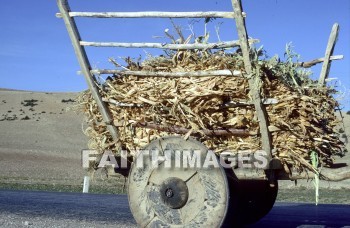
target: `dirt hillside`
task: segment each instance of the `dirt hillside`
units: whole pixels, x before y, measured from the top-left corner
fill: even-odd
[[[75,182],[82,179],[83,171],[80,167],[80,151],[86,147],[86,139],[81,130],[82,117],[77,115],[71,111],[66,109],[74,104],[75,93],[45,93],[5,90],[0,90],[0,182],[27,182],[29,183],[38,181],[51,183],[68,182]]]

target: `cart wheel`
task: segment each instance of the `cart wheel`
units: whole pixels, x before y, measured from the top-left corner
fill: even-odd
[[[236,178],[233,179],[231,175],[229,174],[227,175],[230,187],[230,195],[235,197],[230,198],[229,208],[227,214],[227,218],[224,224],[246,225],[251,224],[256,222],[262,218],[269,213],[273,206],[275,202],[277,196],[278,190],[278,183],[276,180],[275,186],[271,187],[269,182],[266,180],[239,180]]]
[[[225,217],[228,206],[228,196],[229,192],[227,180],[225,172],[222,167],[216,168],[212,166],[208,168],[195,167],[191,168],[185,168],[181,165],[182,168],[174,168],[175,156],[179,155],[174,151],[200,151],[200,164],[202,165],[205,160],[207,153],[207,148],[202,144],[195,140],[190,139],[186,140],[180,137],[174,136],[153,140],[145,149],[149,151],[159,150],[159,156],[163,156],[164,151],[171,151],[171,168],[166,167],[165,162],[158,162],[158,168],[152,167],[152,159],[150,155],[148,156],[143,155],[143,165],[137,160],[132,164],[128,180],[128,195],[130,208],[137,223],[142,227],[217,227],[221,226]],[[141,159],[139,155],[137,159]]]

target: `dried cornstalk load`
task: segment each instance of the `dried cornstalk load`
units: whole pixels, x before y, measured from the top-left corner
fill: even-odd
[[[232,72],[241,72],[241,76],[167,77],[150,77],[130,75],[115,75],[102,85],[100,90],[103,100],[107,102],[114,119],[114,123],[119,130],[122,148],[132,152],[145,146],[151,141],[159,137],[177,134],[195,137],[210,149],[218,153],[225,151],[235,152],[243,150],[254,150],[262,149],[259,134],[259,126],[253,104],[249,104],[250,100],[250,90],[245,72],[242,58],[240,53],[229,54],[222,51],[215,52],[205,51],[175,51],[166,56],[148,57],[143,63],[127,59],[127,69],[135,71],[168,72],[209,71],[228,69]],[[258,77],[262,80],[254,89],[260,89],[262,98],[278,101],[274,104],[266,104],[270,124],[269,129],[272,135],[273,155],[281,159],[283,163],[300,171],[310,168],[310,154],[312,150],[318,153],[321,164],[327,166],[332,165],[334,155],[341,155],[343,150],[343,144],[339,139],[335,129],[338,121],[335,115],[335,110],[339,103],[331,95],[336,91],[327,87],[317,87],[317,83],[311,80],[306,73],[298,68],[298,64],[292,62],[290,57],[286,62],[281,62],[276,58],[261,60],[260,53],[256,52],[256,60],[252,62],[255,70],[254,77]],[[102,151],[108,149],[116,151],[115,145],[103,121],[96,104],[89,91],[85,91],[78,99],[83,112],[87,116],[88,127],[85,132],[90,139],[88,148]]]

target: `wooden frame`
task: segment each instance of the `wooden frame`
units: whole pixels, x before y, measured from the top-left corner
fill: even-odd
[[[241,0],[231,0],[233,12],[219,12],[215,11],[203,12],[96,12],[71,12],[67,0],[56,0],[60,11],[56,16],[63,19],[64,21],[83,74],[93,97],[97,104],[107,128],[111,135],[118,149],[120,150],[119,133],[108,107],[107,103],[128,107],[135,107],[135,104],[126,104],[116,101],[103,99],[100,94],[100,89],[97,81],[95,75],[106,74],[114,74],[122,76],[131,75],[149,77],[196,77],[219,76],[246,77],[249,84],[251,101],[233,102],[225,104],[222,108],[253,105],[255,109],[259,123],[262,149],[267,153],[268,164],[266,174],[267,178],[273,181],[280,178],[274,175],[274,169],[280,169],[280,167],[276,168],[273,163],[278,159],[272,157],[272,152],[273,148],[269,128],[269,120],[266,111],[265,105],[272,105],[278,103],[277,99],[269,98],[262,99],[260,95],[260,88],[261,80],[253,68],[250,49],[250,45],[258,40],[252,39],[248,39],[245,23],[245,14],[242,9]],[[228,18],[235,19],[239,40],[205,44],[171,44],[149,43],[129,43],[107,42],[94,42],[82,41],[73,17],[112,18],[223,18]],[[228,48],[239,46],[241,47],[243,57],[245,72],[226,70],[206,71],[184,72],[157,72],[124,70],[92,69],[87,56],[84,46],[105,47],[144,48],[154,48],[180,50],[201,49]],[[335,44],[337,39],[339,28],[339,24],[334,24],[329,39],[325,55],[325,57],[313,60],[308,62],[296,63],[301,67],[310,67],[323,61],[322,69],[319,80],[319,86],[324,86],[329,72],[330,64],[332,60],[343,59],[342,55],[336,56],[332,56]],[[234,129],[218,129],[214,130],[204,129],[200,129],[206,134],[211,136],[220,135],[234,135],[238,136],[249,135],[255,135],[259,132],[249,132],[248,130]],[[151,123],[140,122],[134,126],[161,130],[183,134],[187,134],[192,130],[183,128],[180,126],[164,126]],[[337,179],[341,180],[345,178],[350,178],[347,172]],[[296,179],[306,177],[293,177]],[[279,172],[283,172],[282,168]],[[294,179],[290,177],[286,179]],[[328,178],[335,180],[336,178]]]
[[[91,67],[84,48],[80,44],[81,39],[74,19],[69,16],[70,8],[68,4],[67,0],[57,0],[57,4],[61,13],[62,17],[64,21],[69,35],[78,60],[80,66],[83,74],[93,97],[97,104],[107,128],[116,144],[119,149],[119,133],[117,128],[112,125],[113,121],[112,117],[106,105],[102,100],[99,90],[98,86],[97,86],[95,77],[90,73]]]
[[[232,4],[234,11],[236,15],[236,25],[241,45],[242,52],[245,69],[248,79],[252,101],[254,103],[255,111],[256,111],[259,123],[261,139],[262,149],[267,153],[268,157],[268,162],[272,161],[272,145],[271,136],[268,129],[269,124],[267,115],[266,110],[261,101],[260,90],[259,86],[260,82],[260,78],[256,75],[252,66],[250,56],[250,51],[244,17],[243,16],[243,12],[240,0],[232,0]]]
[[[319,81],[318,82],[319,86],[324,86],[325,82],[328,77],[329,72],[331,63],[331,57],[333,53],[334,49],[337,39],[339,31],[339,25],[336,23],[335,23],[332,28],[332,29],[327,46],[323,63],[322,68],[320,75]]]
[[[93,73],[118,73],[118,71],[103,70],[91,71],[91,67],[85,52],[84,46],[131,47],[148,47],[157,48],[180,49],[193,49],[222,48],[236,46],[241,46],[244,62],[246,74],[248,78],[252,99],[257,115],[259,122],[262,147],[268,154],[269,163],[272,158],[272,149],[271,140],[268,128],[268,120],[265,108],[261,100],[260,93],[260,89],[255,87],[258,77],[252,77],[254,73],[251,62],[248,36],[246,30],[244,18],[246,13],[243,13],[240,0],[231,0],[234,12],[133,12],[126,12],[122,13],[114,12],[104,12],[100,13],[88,12],[71,12],[67,0],[57,0],[60,12],[57,16],[64,19],[66,26],[83,73],[91,91],[93,96],[97,103],[104,120],[115,142],[118,142],[118,130],[112,124],[112,119],[105,102],[101,98],[95,77]],[[226,42],[211,44],[168,44],[164,45],[160,44],[134,43],[114,43],[90,42],[82,41],[73,17],[85,17],[112,18],[159,17],[172,17],[181,18],[188,17],[195,18],[199,17],[204,18],[212,17],[231,18],[235,18],[239,37],[239,41]],[[208,72],[194,72],[176,73],[170,76],[210,76]],[[154,76],[169,76],[169,74],[168,72],[157,72]],[[120,74],[135,74],[135,72],[119,71]],[[226,74],[233,77],[235,72],[227,71]],[[137,72],[140,74],[145,74],[145,76],[151,76],[150,72],[143,73]]]

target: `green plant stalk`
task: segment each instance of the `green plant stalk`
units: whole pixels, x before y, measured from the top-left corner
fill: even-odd
[[[314,183],[315,187],[315,204],[318,205],[319,199],[319,173],[317,173],[319,172],[315,173]],[[311,151],[311,162],[313,167],[317,170],[319,161],[318,159],[318,155],[317,152],[313,151]]]

